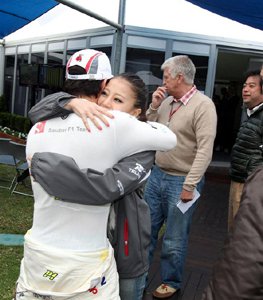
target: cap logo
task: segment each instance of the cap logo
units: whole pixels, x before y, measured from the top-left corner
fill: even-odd
[[[80,54],[76,57],[76,61],[77,61],[81,62],[82,60],[82,55]]]

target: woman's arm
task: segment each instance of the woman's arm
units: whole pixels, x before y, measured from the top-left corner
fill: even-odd
[[[65,105],[72,99],[76,97],[74,96],[63,92],[59,92],[47,96],[43,98],[43,99],[30,109],[28,115],[33,124],[34,124],[40,121],[51,119],[57,117],[62,117],[72,113],[72,112],[64,108],[64,104]]]
[[[97,171],[92,169],[80,170],[74,160],[67,156],[55,153],[46,152],[40,153],[35,153],[31,162],[31,174],[35,180],[45,189],[47,193],[56,197],[63,201],[73,203],[93,205],[101,205],[112,202],[122,196],[135,190],[144,183],[149,174],[154,161],[155,151],[148,151],[135,154],[123,159],[112,167],[108,169],[103,173]]]
[[[101,130],[102,128],[98,120],[100,120],[107,126],[109,126],[109,122],[105,117],[113,118],[113,116],[108,110],[104,108],[99,106],[95,103],[83,98],[77,98],[74,96],[64,92],[60,92],[49,95],[32,107],[28,114],[33,124],[34,124],[40,121],[51,119],[58,117],[64,117],[74,112],[81,118],[84,124],[88,131],[90,131],[90,127],[88,121],[89,118],[94,124],[97,128]]]

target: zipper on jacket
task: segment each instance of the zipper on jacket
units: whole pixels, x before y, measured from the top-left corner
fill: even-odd
[[[124,221],[124,252],[125,256],[128,256],[129,254],[128,236],[128,222],[127,217]]]

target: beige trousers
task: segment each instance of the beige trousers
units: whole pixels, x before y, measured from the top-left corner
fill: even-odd
[[[241,196],[243,191],[244,183],[234,182],[236,181],[231,181],[229,199],[228,220],[228,231],[233,225],[234,219],[237,212],[239,208],[240,204]]]
[[[21,262],[20,273],[17,283],[16,289],[15,300],[34,300],[38,299],[49,300],[94,300],[119,300],[119,290],[118,275],[112,247],[94,252],[80,252],[53,248],[46,245],[42,245],[31,239],[29,235],[25,235],[24,256]]]

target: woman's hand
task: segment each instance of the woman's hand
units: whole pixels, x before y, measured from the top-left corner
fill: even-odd
[[[113,119],[114,117],[107,109],[100,106],[95,103],[82,98],[74,98],[64,107],[67,109],[72,111],[78,115],[82,120],[87,130],[90,132],[90,125],[89,127],[88,119],[90,119],[93,124],[100,130],[102,130],[102,128],[98,120],[100,120],[108,127],[109,127],[109,123],[107,119],[104,117],[106,116]]]

